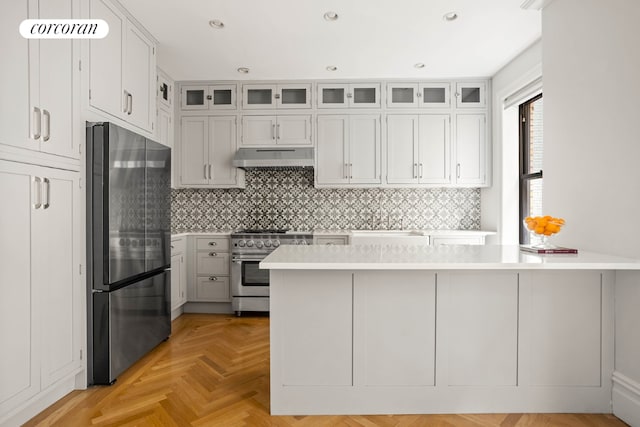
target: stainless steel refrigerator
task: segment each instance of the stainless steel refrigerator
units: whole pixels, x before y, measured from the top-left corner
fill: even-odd
[[[170,335],[170,187],[171,153],[169,148],[108,122],[87,124],[87,191],[88,335],[88,384],[112,384],[120,374]]]

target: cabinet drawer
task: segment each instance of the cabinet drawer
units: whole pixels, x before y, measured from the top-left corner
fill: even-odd
[[[179,254],[184,253],[186,249],[186,243],[184,238],[180,238],[176,239],[172,239],[171,242],[171,255],[173,256]]]
[[[221,276],[210,276],[208,277],[198,277],[196,284],[196,299],[199,301],[229,301],[230,299],[229,277]]]
[[[217,252],[225,252],[229,250],[229,238],[196,238],[196,250],[213,250]]]
[[[229,275],[229,254],[212,251],[208,252],[198,252],[197,254],[196,267],[197,275]]]
[[[348,236],[335,236],[333,237],[316,237],[314,241],[315,246],[316,245],[347,245],[348,243]]]

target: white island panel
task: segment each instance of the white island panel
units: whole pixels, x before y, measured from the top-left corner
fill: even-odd
[[[440,323],[441,341],[444,347],[442,364],[447,367],[447,384],[453,386],[517,386],[518,342],[518,272],[495,272],[491,275],[468,272],[452,272],[438,275],[439,291],[441,298],[442,323]]]
[[[407,272],[400,277],[394,272],[383,271],[373,272],[361,272],[354,273],[354,348],[355,384],[366,386],[433,386],[435,379],[435,273]]]

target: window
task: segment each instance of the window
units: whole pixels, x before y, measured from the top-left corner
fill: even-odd
[[[520,144],[520,237],[520,243],[525,244],[529,243],[529,234],[522,221],[528,216],[542,216],[543,174],[542,168],[543,158],[543,102],[542,93],[519,105],[520,130],[519,134]]]

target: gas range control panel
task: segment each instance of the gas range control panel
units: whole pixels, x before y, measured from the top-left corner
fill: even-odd
[[[266,252],[272,251],[282,245],[311,245],[313,241],[313,234],[293,233],[263,234],[257,233],[233,233],[231,236],[231,244],[234,251],[260,250]]]

